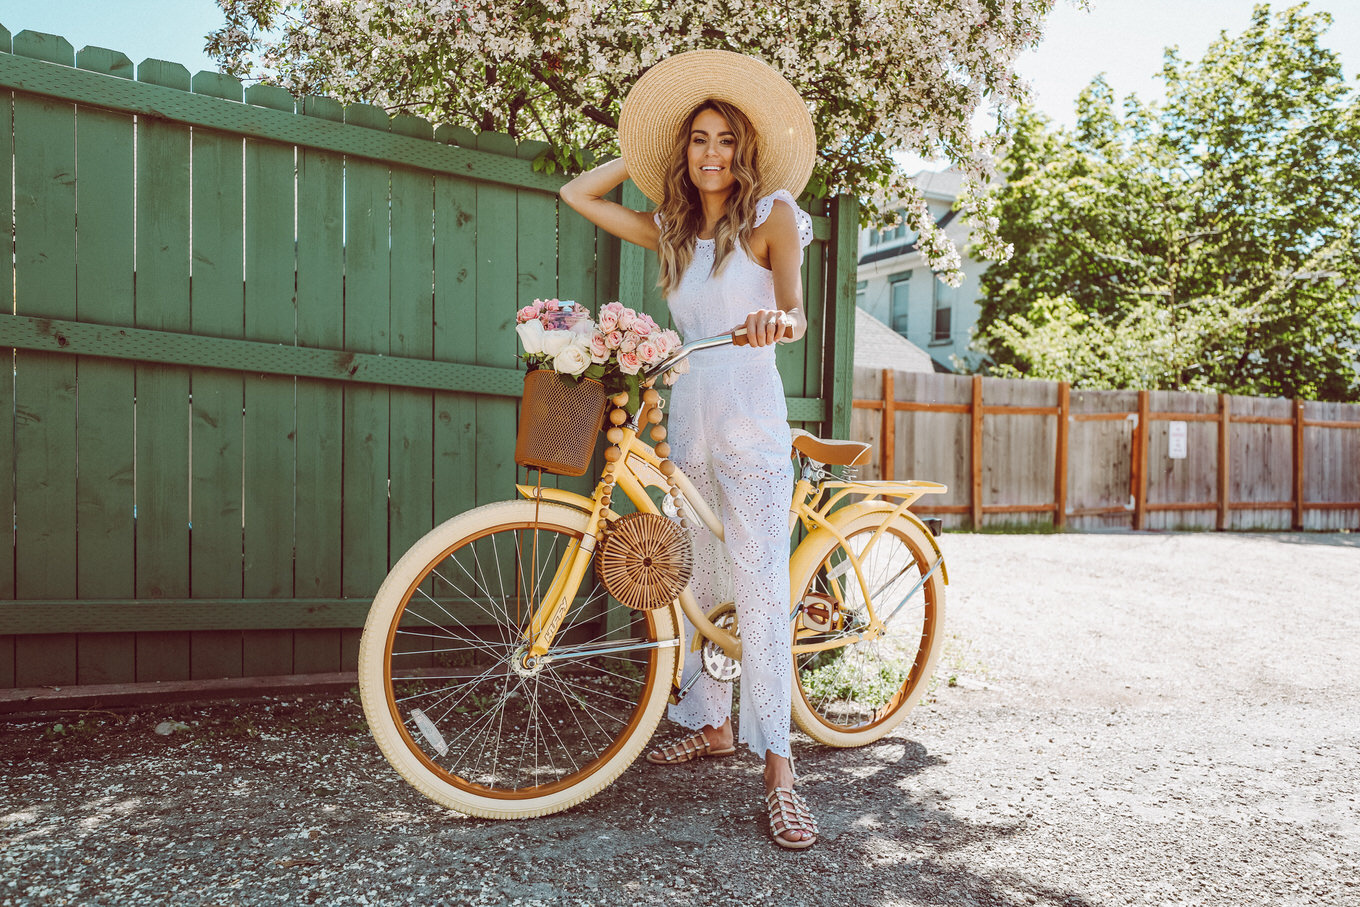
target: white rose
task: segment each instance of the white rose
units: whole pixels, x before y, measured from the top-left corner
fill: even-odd
[[[517,325],[516,331],[527,355],[543,354],[544,350],[544,339],[545,331],[540,320],[534,319]]]
[[[542,344],[542,352],[550,357],[556,357],[573,339],[573,333],[568,330],[544,330]]]
[[[592,363],[591,353],[588,345],[573,342],[567,345],[554,357],[553,366],[557,372],[574,376],[580,376]]]

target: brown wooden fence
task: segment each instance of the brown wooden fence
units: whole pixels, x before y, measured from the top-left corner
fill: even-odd
[[[877,457],[867,472],[873,477],[929,479],[950,485],[949,494],[924,500],[916,512],[944,516],[947,525],[983,527],[1005,523],[1047,523],[1074,528],[1352,529],[1360,526],[1360,405],[1164,391],[1072,391],[1067,383],[901,372],[856,368],[851,437],[876,445]]]

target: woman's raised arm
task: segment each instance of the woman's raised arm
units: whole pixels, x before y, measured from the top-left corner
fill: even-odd
[[[651,250],[657,250],[659,231],[652,214],[633,210],[602,197],[629,178],[624,160],[620,158],[608,162],[578,176],[561,187],[559,194],[562,200],[588,220],[615,236]]]

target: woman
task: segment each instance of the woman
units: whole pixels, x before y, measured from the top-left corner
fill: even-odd
[[[734,599],[743,647],[741,740],[763,759],[766,803],[772,835],[779,846],[798,850],[815,843],[817,827],[801,797],[794,792],[789,735],[792,666],[789,635],[788,508],[792,492],[791,444],[782,383],[775,366],[774,343],[800,340],[806,331],[801,294],[802,249],[811,239],[811,219],[794,204],[811,172],[816,145],[807,109],[790,84],[763,62],[725,51],[691,51],[660,62],[640,79],[624,101],[619,130],[622,157],[581,175],[562,188],[561,198],[590,221],[620,238],[658,252],[660,284],[678,328],[688,340],[746,328],[749,348],[726,347],[694,354],[691,371],[676,384],[669,409],[672,456],[706,500],[719,505],[726,545],[700,524],[695,531],[695,569],[692,587],[702,611]],[[669,714],[674,721],[699,733],[649,753],[648,762],[666,765],[734,753],[730,687],[703,674]],[[655,213],[637,212],[603,198],[629,177],[659,207]],[[702,671],[699,653],[687,655],[685,683]]]

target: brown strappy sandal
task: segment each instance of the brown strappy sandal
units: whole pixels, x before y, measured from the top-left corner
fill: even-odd
[[[776,787],[766,795],[766,802],[770,830],[776,844],[785,849],[805,849],[817,842],[818,828],[816,822],[806,804],[798,793],[790,788]],[[805,833],[812,835],[797,841],[784,838],[783,834],[789,831]]]
[[[729,746],[724,749],[715,749],[702,731],[691,736],[651,751],[647,754],[646,759],[649,763],[660,765],[677,765],[703,757],[718,757],[729,756],[735,753],[735,747]]]

